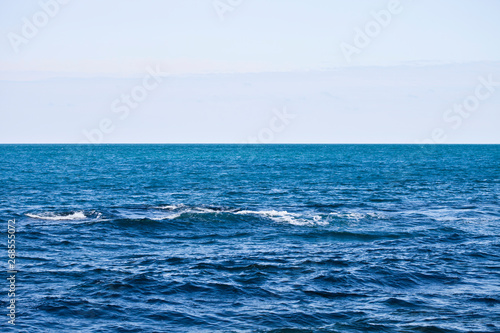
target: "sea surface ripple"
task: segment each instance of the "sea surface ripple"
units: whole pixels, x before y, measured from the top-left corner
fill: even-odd
[[[500,332],[500,146],[494,145],[98,145],[0,145],[0,216],[3,221],[17,219],[17,328],[21,332],[415,332]],[[5,287],[0,306],[7,313],[7,293]],[[5,314],[0,323],[1,332],[9,328]]]

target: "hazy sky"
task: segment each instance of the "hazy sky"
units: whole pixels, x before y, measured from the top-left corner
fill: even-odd
[[[7,34],[11,32],[21,35],[24,17],[30,19],[41,10],[40,2],[49,4],[51,0],[33,1],[29,0],[17,1],[1,0],[0,25],[1,45],[0,62],[3,70],[46,70],[90,73],[127,72],[136,70],[146,63],[162,63],[176,72],[186,72],[226,70],[231,71],[300,69],[318,69],[348,65],[339,46],[342,42],[353,43],[356,27],[362,28],[372,19],[371,12],[387,9],[390,1],[366,0],[238,0],[205,0],[87,0],[83,1],[71,0],[60,8],[27,44],[21,44],[17,54],[12,48]],[[361,54],[354,58],[352,65],[398,64],[409,61],[432,61],[461,62],[491,60],[500,60],[500,45],[498,41],[500,0],[419,0],[415,1],[401,1],[401,12],[393,15],[390,23]],[[231,11],[222,5],[231,1],[237,4]],[[221,8],[222,21],[215,8],[215,3]]]
[[[61,106],[57,98],[67,101],[66,105],[75,105],[86,99],[102,99],[103,106],[93,105],[93,119],[87,119],[88,123],[99,122],[109,111],[109,105],[124,93],[129,93],[138,82],[123,85],[123,90],[114,89],[121,84],[104,80],[80,90],[85,82],[75,83],[74,79],[106,77],[118,78],[147,76],[147,68],[160,68],[167,81],[169,75],[201,73],[292,72],[321,72],[361,66],[405,66],[417,64],[453,64],[458,72],[464,63],[478,63],[477,71],[471,70],[461,78],[460,89],[453,87],[453,82],[442,82],[444,90],[457,89],[456,100],[440,100],[435,112],[440,115],[446,106],[464,100],[478,83],[478,77],[492,75],[500,81],[497,65],[490,67],[486,64],[500,62],[500,45],[497,40],[500,33],[500,0],[437,0],[389,1],[367,0],[149,0],[60,0],[22,1],[0,0],[0,77],[2,89],[0,99],[1,142],[78,142],[80,138],[61,131],[61,135],[40,133],[32,128],[25,128],[23,133],[15,135],[12,129],[20,127],[18,114],[37,114],[36,127],[50,121],[84,129],[91,125],[82,122],[84,118],[75,107]],[[208,129],[205,134],[196,133],[196,142],[235,141],[232,136],[213,136],[209,129],[221,123],[218,101],[199,98],[200,89],[211,85],[197,85],[197,79],[193,78],[193,84],[184,86],[180,94],[202,102],[197,107],[212,115],[197,131]],[[261,99],[265,95],[264,78],[254,81],[235,76],[220,88],[225,90],[219,99],[230,99],[234,109],[252,99],[252,91]],[[294,94],[285,81],[280,89],[268,89],[268,103],[261,106],[269,113],[269,109],[285,106],[295,108],[287,94]],[[128,138],[113,139],[113,132],[103,142],[119,142],[172,141],[170,137],[155,136],[147,140],[148,126],[137,125]],[[32,79],[43,80],[53,77],[65,77],[73,83],[58,80],[59,86],[52,82],[37,106],[19,100],[38,93],[44,84],[33,84]],[[175,119],[183,109],[166,110],[148,97],[140,107],[149,110],[159,119]],[[308,126],[309,133],[299,132],[282,140],[276,132],[275,142],[313,141],[315,126]],[[383,140],[373,135],[361,138],[360,141],[409,141],[395,134]],[[370,110],[378,110],[380,125],[385,128],[391,120],[384,116],[384,111],[372,105]],[[244,82],[257,88],[231,92],[235,82]],[[379,83],[388,87],[397,86],[398,82],[386,77]],[[431,75],[419,83],[420,90],[433,83]],[[336,136],[323,136],[322,141],[350,141]],[[363,98],[363,91],[353,88],[346,94]],[[325,91],[324,81],[317,77],[312,84]],[[354,71],[357,81],[364,82],[364,72]],[[499,91],[484,103],[497,103]],[[470,141],[470,133],[451,142]],[[500,142],[500,138],[491,133],[488,140]],[[306,102],[297,112],[308,113]],[[412,101],[399,101],[402,109]],[[342,115],[335,115],[336,122],[343,122]],[[56,118],[52,105],[59,105]],[[216,75],[209,75],[215,82],[221,79]],[[156,94],[163,94],[164,88],[155,89]],[[308,98],[315,102],[313,90]],[[324,121],[331,121],[326,114],[322,116]],[[485,126],[493,120],[485,117]],[[370,70],[366,77],[372,77],[375,73]],[[247,110],[253,114],[260,114],[255,110]],[[440,74],[451,72],[449,67]],[[227,126],[239,127],[226,121]],[[170,90],[176,87],[169,81]]]

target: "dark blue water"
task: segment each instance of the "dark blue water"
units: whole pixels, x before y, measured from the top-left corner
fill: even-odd
[[[7,219],[17,219],[16,330],[28,332],[500,332],[500,146],[326,145],[227,146],[221,145],[132,145],[104,146],[41,145],[35,146],[0,146],[0,215],[4,228],[2,244],[7,244]],[[1,332],[12,328],[7,322],[7,282],[3,283]],[[8,257],[5,249],[3,257],[6,266]]]

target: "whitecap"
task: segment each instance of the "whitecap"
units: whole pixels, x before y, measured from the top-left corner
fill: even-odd
[[[49,220],[78,220],[85,219],[86,215],[81,211],[77,211],[79,212],[65,213],[58,213],[60,214],[50,212],[46,213],[37,214],[27,213],[26,216],[36,219]]]
[[[177,213],[165,216],[157,217],[153,217],[150,219],[157,221],[168,220],[166,219],[171,220],[175,219],[179,217],[184,213],[181,212],[179,213]]]
[[[156,209],[169,210],[175,210],[186,206],[183,205],[181,204],[177,205],[166,205],[155,207]]]
[[[276,222],[281,223],[288,223],[294,225],[305,225],[324,224],[321,222],[317,219],[307,219],[300,215],[296,213],[292,213],[285,211],[267,210],[259,211],[245,210],[240,211],[234,213],[236,214],[241,215],[259,215],[270,219]]]
[[[276,210],[242,210],[226,208],[215,208],[199,206],[191,207],[187,206],[180,204],[182,205],[169,205],[156,207],[156,208],[170,211],[171,213],[167,215],[163,214],[158,216],[150,217],[153,220],[157,221],[177,219],[183,215],[196,214],[224,214],[247,215],[257,215],[271,220],[275,222],[303,226],[322,225],[324,226],[329,224],[329,220],[320,215],[305,215],[297,213],[294,213],[283,210],[282,211]]]
[[[367,215],[362,213],[354,212],[341,213],[339,212],[332,212],[327,216],[330,218],[334,217],[343,219],[352,220],[358,221],[366,217]]]

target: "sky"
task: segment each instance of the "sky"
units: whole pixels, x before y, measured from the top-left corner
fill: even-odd
[[[367,0],[142,0],[60,0],[22,1],[0,0],[0,143],[121,143],[219,142],[224,143],[411,143],[429,141],[440,143],[500,143],[500,136],[492,124],[499,122],[500,88],[493,83],[499,81],[500,46],[498,42],[500,2],[496,0],[393,0],[389,1]],[[295,115],[278,127],[277,110],[294,110]],[[491,93],[475,106],[474,94],[479,89]],[[446,113],[448,109],[463,104],[474,111]],[[432,138],[436,128],[445,131],[446,140]],[[489,86],[478,88],[484,80],[494,82]]]

